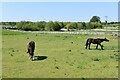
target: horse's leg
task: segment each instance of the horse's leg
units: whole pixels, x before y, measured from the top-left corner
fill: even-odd
[[[33,62],[34,58],[34,53],[33,51],[30,55],[30,58]]]
[[[85,49],[87,49],[88,45],[87,43]]]
[[[30,58],[32,61],[32,54]]]
[[[98,49],[98,45],[97,43],[96,49]]]
[[[88,45],[88,40],[86,41],[86,45],[85,49],[87,49]]]
[[[99,44],[100,45],[102,50],[104,50],[103,47],[103,45]]]
[[[33,57],[31,52],[29,52],[29,56],[32,61],[32,59]]]
[[[31,60],[32,58],[32,56],[29,52],[29,56]]]
[[[34,60],[34,51],[32,55],[32,60]]]
[[[89,49],[90,51],[90,47],[91,43],[87,44],[89,45]]]
[[[27,53],[30,53],[30,50],[29,47]]]

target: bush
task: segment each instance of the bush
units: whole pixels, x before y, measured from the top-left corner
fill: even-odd
[[[91,29],[102,28],[102,24],[98,22],[90,22],[88,23],[87,24],[87,29]]]
[[[45,26],[45,30],[49,31],[53,31],[53,29],[54,23],[51,21],[49,21]]]
[[[84,22],[78,22],[77,24],[77,28],[78,30],[82,29],[86,29],[86,23]]]
[[[77,29],[78,27],[76,22],[72,22],[68,24],[65,26],[69,32],[70,29]]]
[[[45,30],[50,31],[59,31],[61,28],[59,24],[57,23],[59,22],[55,22],[49,21],[45,26]]]
[[[40,22],[35,22],[35,25],[40,31],[44,31],[45,29],[46,22],[42,21]]]
[[[32,31],[38,31],[39,29],[36,25],[35,27],[35,23],[31,22],[22,21],[18,23],[17,22],[17,27],[19,30]]]
[[[53,30],[56,31],[60,31],[61,27],[58,23],[59,22],[54,22]]]

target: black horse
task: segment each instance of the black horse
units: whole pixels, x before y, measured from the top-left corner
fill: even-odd
[[[107,38],[102,38],[104,39],[100,38],[95,39],[91,38],[88,38],[86,42],[86,48],[85,46],[86,50],[89,45],[89,50],[90,48],[91,43],[96,44],[97,44],[96,49],[98,49],[98,45],[100,45],[102,50],[103,50],[103,45],[100,44],[104,41],[110,42],[109,41]]]
[[[34,54],[35,46],[35,42],[34,41],[30,41],[27,46],[27,51],[28,49],[27,53],[29,53],[30,59],[33,60],[34,60]]]

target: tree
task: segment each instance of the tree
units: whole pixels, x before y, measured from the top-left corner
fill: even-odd
[[[86,29],[86,23],[84,22],[78,22],[77,24],[77,28],[78,30],[82,29]]]
[[[86,24],[87,23],[83,22],[82,21],[83,29],[86,29]]]
[[[63,22],[59,22],[60,27],[63,28],[64,28],[64,23]]]
[[[8,21],[9,25],[14,26],[16,25],[16,22],[9,22]]]
[[[25,21],[20,21],[22,22],[17,22],[17,28],[22,30],[25,24]]]
[[[89,22],[87,26],[87,29],[93,29],[98,28],[102,28],[102,27],[101,23],[97,22]]]
[[[100,17],[98,16],[93,16],[90,20],[90,22],[100,22],[101,24]]]
[[[70,30],[71,29],[77,29],[77,27],[78,27],[76,22],[72,22],[68,24],[64,27],[66,27],[69,32]]]
[[[41,22],[36,22],[35,24],[39,29],[41,31],[45,30],[45,28],[46,22],[44,21],[39,21]]]
[[[60,31],[61,27],[58,22],[54,22],[53,30],[56,31]]]
[[[30,31],[38,31],[39,29],[37,26],[36,27],[34,22],[26,21],[22,21],[17,23],[17,28],[21,30]]]
[[[54,24],[53,21],[49,21],[45,26],[45,30],[50,31],[54,31],[53,28]]]
[[[45,30],[50,31],[60,31],[61,27],[59,24],[59,22],[55,21],[57,22],[49,21],[45,26]]]
[[[78,22],[77,25],[77,29],[79,30],[84,28],[81,22]]]
[[[72,22],[63,22],[64,27],[65,29],[67,25],[71,23]]]
[[[87,28],[88,29],[94,29],[95,27],[95,22],[89,22]]]
[[[26,22],[22,28],[22,30],[29,31],[33,30],[32,29],[32,26],[30,22]]]

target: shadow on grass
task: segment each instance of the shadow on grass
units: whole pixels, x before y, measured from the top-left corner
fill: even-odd
[[[86,49],[86,50],[102,50],[102,49],[90,48],[90,49]],[[104,49],[103,50],[104,50]]]
[[[100,51],[104,51],[104,50],[117,50],[118,48],[105,47],[105,48],[103,48],[103,50],[101,48],[98,48],[98,49],[95,48],[90,48],[90,49],[88,49],[88,50],[100,50]],[[87,50],[87,49],[86,50]]]
[[[34,56],[35,60],[34,58],[34,61],[39,61],[47,59],[47,56]]]

